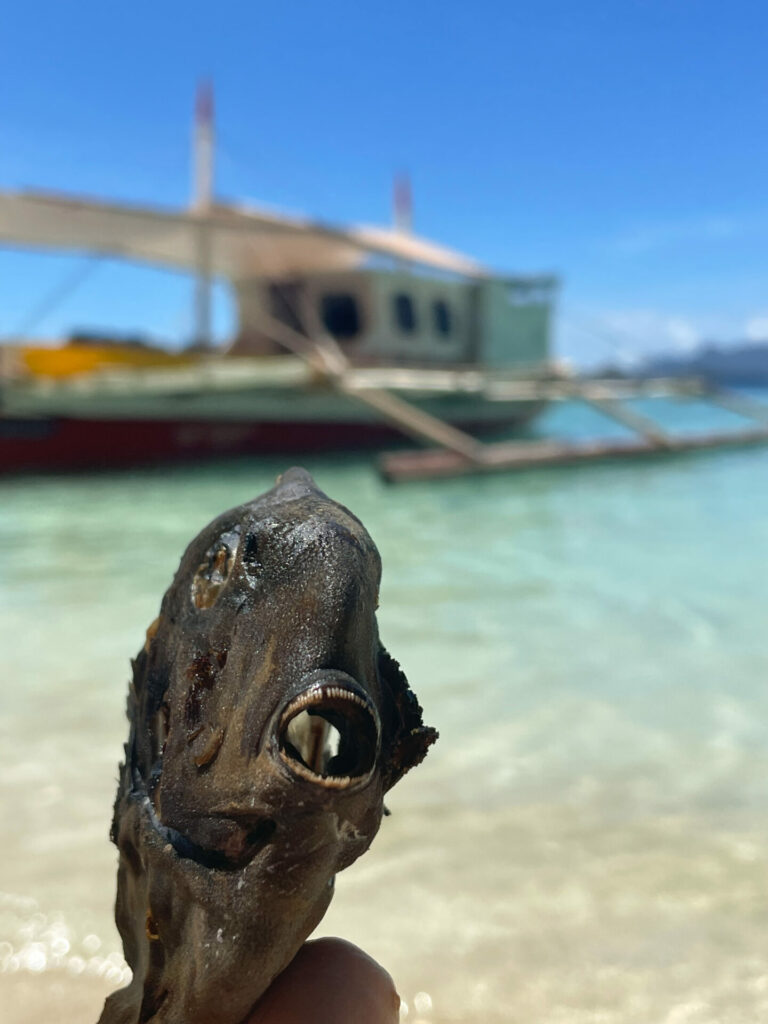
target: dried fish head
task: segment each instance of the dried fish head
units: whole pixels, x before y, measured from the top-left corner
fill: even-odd
[[[133,1024],[140,1021],[238,1024],[317,924],[331,900],[334,875],[367,849],[379,828],[385,791],[422,758],[437,734],[422,724],[421,710],[400,669],[380,644],[376,621],[381,565],[375,545],[359,520],[320,491],[305,470],[292,469],[266,495],[217,517],[189,546],[135,663],[128,708],[131,729],[116,801],[112,835],[120,851],[116,918],[134,979],[107,1000],[101,1024]]]

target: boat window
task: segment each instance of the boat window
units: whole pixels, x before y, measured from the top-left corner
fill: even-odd
[[[451,332],[452,322],[450,306],[443,299],[434,301],[432,308],[433,314],[433,322],[435,333],[444,336],[448,336]]]
[[[323,325],[335,339],[350,339],[355,337],[359,334],[361,327],[361,321],[359,308],[357,300],[353,295],[345,293],[333,293],[322,296],[321,303],[321,317]]]
[[[393,307],[395,323],[400,330],[405,333],[413,333],[416,329],[416,315],[413,301],[411,296],[406,293],[398,293],[393,296]]]

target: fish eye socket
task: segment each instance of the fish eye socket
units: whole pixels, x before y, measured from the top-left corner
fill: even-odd
[[[279,744],[281,756],[296,773],[306,778],[340,788],[370,774],[376,761],[378,733],[376,723],[367,708],[347,700],[331,702],[318,706],[304,707],[284,717],[280,733]]]
[[[236,526],[228,532],[222,534],[219,538],[207,551],[192,580],[190,594],[194,607],[199,610],[209,610],[217,601],[230,575],[235,559],[240,539],[240,527]]]

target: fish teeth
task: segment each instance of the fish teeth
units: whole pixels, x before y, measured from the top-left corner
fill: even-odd
[[[329,685],[331,686],[320,686],[319,688],[322,692],[323,696],[340,699],[344,699],[363,707],[367,708],[367,702],[357,695],[347,690],[337,686]]]
[[[324,699],[333,699],[344,700],[370,711],[370,704],[358,695],[342,687],[331,684],[316,684],[290,704],[285,712],[292,715],[306,707],[313,705]]]
[[[293,771],[305,778],[313,782],[330,789],[341,789],[350,785],[353,781],[353,777],[348,775],[342,776],[335,776],[329,775],[325,776],[319,775],[292,759],[290,761],[281,750],[281,756],[286,763],[289,763]]]

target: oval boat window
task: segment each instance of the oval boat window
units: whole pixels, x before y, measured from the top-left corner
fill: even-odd
[[[433,323],[435,333],[444,337],[450,336],[452,324],[451,311],[446,301],[440,299],[433,302]]]
[[[413,333],[416,329],[416,316],[415,309],[412,297],[406,293],[398,293],[393,296],[393,308],[395,324],[403,333]]]

